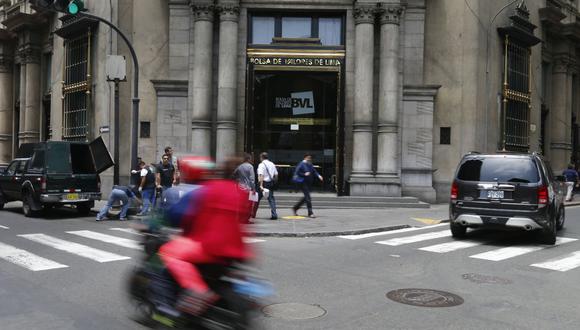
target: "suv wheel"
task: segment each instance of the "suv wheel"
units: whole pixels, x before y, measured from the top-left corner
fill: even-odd
[[[559,230],[563,229],[565,220],[565,208],[563,207],[561,207],[561,210],[560,210],[557,222],[557,230]]]
[[[467,227],[465,226],[454,224],[452,221],[450,224],[450,228],[452,235],[452,237],[457,238],[464,238],[466,235]]]
[[[541,234],[541,243],[548,245],[554,245],[556,241],[557,229],[557,220],[552,218],[548,225],[548,227],[544,229],[542,229]]]
[[[23,202],[22,200],[23,206],[23,212],[26,217],[33,217],[37,215],[37,210],[36,212],[33,208],[34,202],[32,195],[30,193],[26,192],[23,196]]]

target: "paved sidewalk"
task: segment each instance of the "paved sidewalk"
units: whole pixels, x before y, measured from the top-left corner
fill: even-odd
[[[327,209],[315,210],[316,218],[304,217],[306,211],[302,210],[298,212],[299,218],[293,217],[290,209],[278,209],[279,220],[270,220],[270,210],[266,208],[260,208],[254,223],[249,226],[252,233],[256,236],[295,237],[328,236],[352,234],[358,234],[412,227],[416,227],[437,224],[448,219],[448,204],[437,204],[428,209],[395,208],[391,209]]]
[[[391,209],[326,209],[314,210],[317,217],[312,219],[304,216],[306,211],[301,209],[298,214],[303,216],[295,219],[290,209],[278,209],[279,220],[269,220],[271,211],[267,208],[260,208],[254,223],[248,226],[248,230],[255,236],[260,237],[305,237],[359,234],[382,231],[393,230],[403,228],[427,226],[449,221],[449,205],[445,204],[434,204],[428,209],[395,208]],[[580,197],[574,201],[566,202],[566,206],[580,206]],[[105,204],[105,200],[96,203],[94,211],[96,211]],[[133,220],[140,219],[135,216],[128,217]]]

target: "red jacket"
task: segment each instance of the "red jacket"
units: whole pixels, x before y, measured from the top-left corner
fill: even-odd
[[[205,251],[213,256],[237,259],[249,259],[253,257],[253,253],[247,244],[243,242],[244,232],[241,224],[249,217],[248,200],[248,192],[241,189],[234,180],[210,180],[201,188],[199,198],[184,215],[182,221],[183,235],[201,243]]]

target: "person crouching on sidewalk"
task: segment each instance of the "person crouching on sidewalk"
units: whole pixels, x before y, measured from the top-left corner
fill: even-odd
[[[96,221],[100,221],[103,220],[114,203],[121,201],[122,203],[122,208],[120,214],[120,220],[127,220],[127,213],[130,206],[130,199],[134,199],[138,201],[137,197],[129,187],[125,186],[115,185],[112,189],[107,204],[101,209],[96,218]]]

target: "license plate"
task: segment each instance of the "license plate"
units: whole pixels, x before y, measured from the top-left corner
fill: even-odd
[[[79,199],[79,194],[75,193],[71,193],[73,194],[67,194],[66,197],[67,200],[75,200]]]
[[[504,191],[498,190],[488,190],[487,193],[487,198],[492,199],[503,199],[504,197]]]

